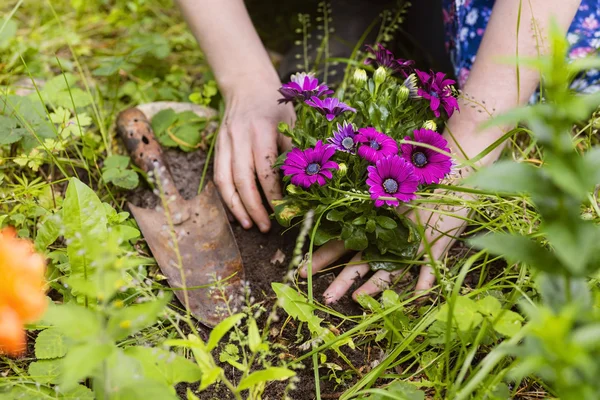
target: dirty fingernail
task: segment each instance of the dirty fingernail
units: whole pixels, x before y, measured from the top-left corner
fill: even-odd
[[[269,229],[270,228],[268,224],[262,223],[260,224],[259,225],[259,229],[263,232],[267,232]]]
[[[249,220],[242,220],[241,225],[242,223],[242,225],[245,229],[249,229],[251,226],[251,224]]]

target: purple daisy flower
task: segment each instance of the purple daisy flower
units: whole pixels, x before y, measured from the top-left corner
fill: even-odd
[[[404,77],[407,77],[412,71],[413,60],[396,59],[393,53],[380,44],[377,44],[376,49],[370,46],[366,46],[367,50],[375,56],[375,58],[367,58],[364,62],[365,65],[375,64],[377,66],[381,66],[387,69],[393,73],[401,72]]]
[[[283,84],[279,91],[284,97],[278,100],[279,103],[287,103],[296,99],[304,101],[309,99],[313,96],[319,97],[333,93],[326,84],[319,84],[317,77],[316,79],[312,73],[299,72],[291,76],[291,80],[289,83]]]
[[[291,176],[291,183],[297,186],[300,186],[307,189],[316,182],[321,186],[325,185],[326,179],[332,179],[332,174],[331,170],[338,169],[339,165],[335,162],[330,160],[335,152],[335,148],[330,145],[325,145],[319,140],[314,147],[303,150],[295,148],[289,153],[281,169],[286,176]]]
[[[449,118],[453,114],[454,110],[459,110],[457,99],[452,94],[450,86],[456,83],[455,81],[450,79],[445,79],[445,74],[441,72],[435,73],[432,71],[428,73],[422,71],[416,70],[415,71],[418,77],[421,82],[423,87],[418,89],[418,95],[430,101],[430,107],[436,117],[440,117],[440,105],[443,107]]]
[[[360,157],[372,163],[376,163],[379,160],[388,156],[397,154],[398,150],[398,146],[396,141],[390,137],[378,131],[372,127],[358,129],[358,133],[355,137],[355,141],[361,143],[357,153]]]
[[[419,182],[414,174],[414,167],[396,154],[388,157],[380,159],[375,166],[368,166],[368,176],[366,182],[369,187],[369,191],[371,194],[371,199],[375,200],[375,206],[380,207],[386,204],[389,206],[398,206],[400,201],[407,202],[417,197],[415,193],[418,187]],[[396,199],[385,200],[379,199],[382,197],[392,197]]]
[[[319,112],[325,116],[328,121],[332,121],[336,117],[341,114],[347,111],[356,112],[356,109],[353,108],[342,102],[337,98],[326,98],[322,100],[316,96],[312,96],[310,99],[305,101],[306,104],[314,108]]]
[[[357,143],[355,139],[356,134],[354,125],[344,121],[343,125],[337,124],[337,131],[333,131],[333,137],[328,138],[327,142],[328,141],[336,150],[353,154],[357,153],[356,152]]]
[[[414,173],[421,184],[435,184],[440,182],[445,176],[451,172],[453,163],[450,157],[431,149],[410,144],[401,144],[401,156],[408,162],[414,166]],[[405,140],[409,140],[430,145],[448,153],[450,152],[447,141],[437,132],[427,129],[422,128],[414,131],[414,139],[405,136]]]

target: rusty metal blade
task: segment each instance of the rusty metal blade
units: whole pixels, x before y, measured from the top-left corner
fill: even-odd
[[[190,218],[176,225],[170,225],[164,211],[140,208],[129,203],[129,207],[139,226],[162,272],[167,278],[176,295],[183,305],[188,304],[191,314],[206,326],[213,327],[228,315],[224,298],[230,298],[230,307],[236,306],[242,290],[240,282],[244,279],[242,259],[224,209],[213,184],[209,181],[201,194],[185,202]],[[225,294],[212,290],[215,278],[224,280]]]

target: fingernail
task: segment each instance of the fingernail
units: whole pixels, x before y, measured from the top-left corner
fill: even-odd
[[[259,225],[259,229],[263,232],[267,232],[270,228],[270,226],[268,224],[262,223],[260,224]]]
[[[333,294],[325,292],[323,295],[323,296],[325,303],[325,304],[329,305],[335,303],[336,301],[336,300],[333,295]]]
[[[242,220],[241,225],[242,223],[242,225],[245,229],[249,229],[251,226],[251,224],[249,220]]]

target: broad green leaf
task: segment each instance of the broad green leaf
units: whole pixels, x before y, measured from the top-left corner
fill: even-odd
[[[69,391],[65,392],[61,391],[58,395],[58,400],[95,400],[95,396],[91,389],[83,385],[78,385]]]
[[[554,272],[560,269],[560,263],[554,254],[544,248],[539,244],[524,236],[519,236],[503,233],[491,233],[486,235],[476,237],[470,240],[471,244],[476,247],[488,250],[490,253],[503,256],[512,261],[517,262],[523,262],[544,271]]]
[[[285,380],[291,377],[296,375],[296,373],[286,368],[276,367],[272,367],[264,370],[254,372],[249,375],[241,380],[237,388],[238,392],[244,390],[249,389],[260,383],[271,381],[280,381]]]
[[[248,322],[248,343],[250,350],[255,354],[258,350],[262,341],[262,340],[255,318],[250,318]]]
[[[345,248],[350,250],[361,251],[367,248],[369,242],[364,229],[359,227],[354,227],[351,232],[350,236],[344,240]]]
[[[76,340],[85,340],[100,334],[101,330],[101,324],[98,316],[94,311],[79,305],[72,303],[57,305],[51,303],[43,317],[43,321],[55,327],[61,333],[67,337]]]
[[[218,325],[214,327],[210,334],[206,347],[209,352],[215,349],[218,344],[223,337],[240,321],[244,318],[244,313],[239,313],[230,316],[223,320]]]
[[[88,93],[77,87],[77,79],[72,73],[64,73],[56,76],[48,80],[41,91],[42,96],[45,100],[48,103],[55,107],[63,107],[67,109],[71,109],[85,107],[91,104],[92,100]]]
[[[53,328],[49,328],[40,332],[36,338],[35,345],[35,356],[39,359],[50,359],[63,357],[67,351],[67,347],[65,343],[65,338],[59,329]]]
[[[0,145],[12,144],[22,139],[23,136],[27,133],[25,129],[17,127],[19,122],[17,119],[3,115],[0,115]]]
[[[392,218],[384,216],[378,216],[374,218],[376,219],[377,224],[386,229],[393,229],[397,228],[398,224]]]
[[[384,389],[372,389],[370,392],[374,394],[368,398],[370,400],[425,400],[425,393],[409,383],[400,381],[396,381],[386,388]]]
[[[72,274],[83,274],[85,270],[91,262],[86,256],[86,251],[90,251],[85,248],[83,239],[88,239],[96,243],[105,243],[107,239],[107,220],[103,204],[93,190],[76,178],[71,178],[68,186],[63,204],[63,209],[62,213],[65,230],[65,238],[70,242],[67,246],[67,255],[68,253]]]
[[[50,245],[51,245],[57,240],[60,235],[60,231],[62,224],[60,218],[60,213],[58,214],[50,215],[46,217],[39,227],[36,234],[35,240],[35,244],[36,250],[41,251],[46,251]]]
[[[347,212],[348,211],[343,210],[333,209],[326,214],[326,219],[330,221],[335,222],[342,221]]]
[[[540,169],[524,163],[516,163],[513,161],[500,161],[490,166],[482,169],[470,177],[464,183],[475,186],[480,189],[495,192],[520,194],[524,193],[537,194],[544,194],[549,192],[549,186],[547,180],[541,172]]]
[[[111,393],[110,400],[148,400],[152,399],[169,400],[179,400],[179,397],[174,392],[173,388],[158,382],[148,379],[142,378],[140,380],[117,389],[116,393]]]
[[[70,348],[67,354],[62,360],[61,368],[60,385],[64,390],[70,390],[76,387],[76,384],[81,380],[92,375],[95,369],[99,367],[103,360],[109,357],[117,348],[110,344],[88,343],[80,345],[74,346]]]
[[[482,299],[478,300],[476,303],[478,310],[484,315],[492,317],[496,316],[502,307],[499,301],[495,297],[491,296],[487,296]]]
[[[321,326],[322,319],[315,315],[313,307],[308,303],[307,299],[295,290],[286,284],[274,282],[271,285],[277,295],[278,301],[281,306],[290,316],[303,322],[307,323],[309,329],[314,337],[333,337],[333,333],[328,330],[325,333],[325,328]]]
[[[460,331],[466,332],[477,327],[481,323],[483,318],[476,303],[468,297],[460,296],[456,298],[454,305],[452,317],[454,322]],[[449,304],[445,303],[440,309],[436,317],[438,321],[447,322],[449,313]]]
[[[499,318],[494,321],[493,326],[494,330],[503,335],[508,337],[512,337],[518,333],[522,327],[523,317],[516,313],[512,311],[508,310],[503,310],[501,313]]]
[[[556,256],[570,271],[574,276],[585,276],[588,272],[587,266],[593,258],[596,257],[600,249],[600,231],[599,227],[588,221],[581,221],[577,215],[572,218],[561,218],[554,221],[548,221],[542,225],[542,229],[546,235],[549,242],[553,249]],[[590,265],[590,271],[598,267]]]
[[[194,394],[190,388],[188,387],[186,392],[187,400],[200,400],[200,398]]]
[[[169,387],[181,382],[195,382],[201,380],[202,372],[198,365],[187,359],[174,353],[158,348],[135,346],[124,349],[125,354],[138,360],[142,368],[145,377],[154,381],[164,383]]]
[[[0,49],[5,49],[9,47],[10,41],[12,39],[16,36],[17,30],[17,24],[15,20],[11,19],[5,21],[5,18],[0,18],[0,28],[4,28],[0,30]]]
[[[123,169],[128,167],[130,162],[130,157],[121,155],[109,155],[104,161],[104,167],[107,168],[116,168]]]
[[[57,379],[60,373],[62,360],[58,359],[53,360],[43,360],[35,361],[29,364],[28,371],[29,376],[36,382],[42,384],[53,383],[57,383]]]
[[[592,306],[592,302],[591,295],[586,277],[575,278],[573,277],[566,282],[565,277],[560,275],[553,275],[545,273],[540,273],[536,281],[544,304],[548,306],[557,314],[566,307],[572,307],[574,304],[584,310],[589,310]],[[567,291],[567,282],[569,286]]]
[[[178,117],[174,110],[170,108],[160,111],[152,117],[151,124],[154,131],[156,135],[161,135],[172,125],[177,121]]]
[[[112,312],[108,322],[107,331],[111,338],[117,341],[122,340],[131,335],[145,328],[154,324],[157,320],[160,314],[163,313],[166,306],[170,301],[173,296],[169,293],[165,293],[163,297],[152,301],[128,306],[116,311]]]

